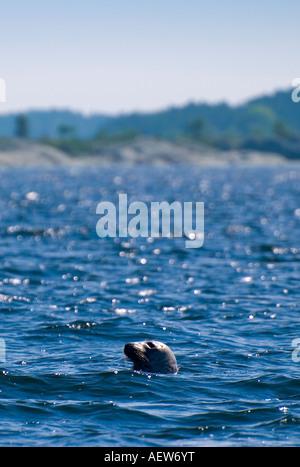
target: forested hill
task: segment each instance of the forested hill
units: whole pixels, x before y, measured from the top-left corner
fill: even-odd
[[[108,132],[120,132],[132,130],[151,136],[158,136],[171,139],[187,134],[196,138],[206,135],[213,137],[221,136],[234,138],[256,137],[269,137],[275,134],[286,135],[300,132],[300,105],[291,100],[291,91],[282,91],[270,96],[264,96],[250,101],[240,106],[230,106],[225,103],[213,105],[202,103],[191,103],[182,107],[175,107],[155,113],[144,114],[138,113],[117,117],[103,125]]]
[[[190,103],[181,107],[172,107],[157,112],[145,113],[139,112],[112,117],[104,114],[84,115],[80,113],[66,110],[30,111],[24,114],[0,114],[0,137],[19,137],[31,139],[80,140],[109,140],[117,138],[132,138],[138,135],[142,135],[174,141],[188,139],[199,141],[224,149],[235,148],[247,148],[278,152],[290,157],[300,157],[300,103],[294,103],[291,97],[292,90],[278,92],[274,94],[253,99],[240,106],[231,106],[225,103],[214,104],[200,103]]]

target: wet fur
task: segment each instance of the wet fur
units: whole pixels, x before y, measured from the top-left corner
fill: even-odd
[[[125,355],[133,361],[134,367],[133,365],[134,370],[147,372],[150,373],[177,373],[178,370],[177,363],[175,356],[171,350],[166,344],[156,341],[146,341],[142,342],[134,342],[125,344],[124,349]]]

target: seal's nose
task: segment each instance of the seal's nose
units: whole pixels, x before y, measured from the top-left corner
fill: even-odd
[[[125,355],[130,358],[133,348],[133,344],[131,343],[126,343],[124,347],[124,351],[123,349]]]

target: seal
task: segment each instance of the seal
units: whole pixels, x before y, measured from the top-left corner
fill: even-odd
[[[164,343],[156,341],[144,341],[140,342],[131,342],[124,345],[124,354],[133,361],[134,367],[133,365],[134,370],[150,373],[162,374],[171,373],[177,373],[178,369],[177,362],[174,354],[170,348]]]

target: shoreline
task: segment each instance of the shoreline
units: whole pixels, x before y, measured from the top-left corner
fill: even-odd
[[[45,144],[28,140],[14,139],[8,141],[6,145],[0,145],[0,167],[62,166],[77,165],[98,165],[102,166],[113,165],[152,165],[161,166],[178,164],[220,167],[233,165],[252,166],[298,165],[300,160],[289,159],[279,154],[247,150],[233,150],[223,151],[199,143],[185,142],[175,143],[163,140],[159,140],[142,137],[129,142],[116,142],[100,147],[94,155],[84,154],[77,156],[71,156],[61,150]]]

